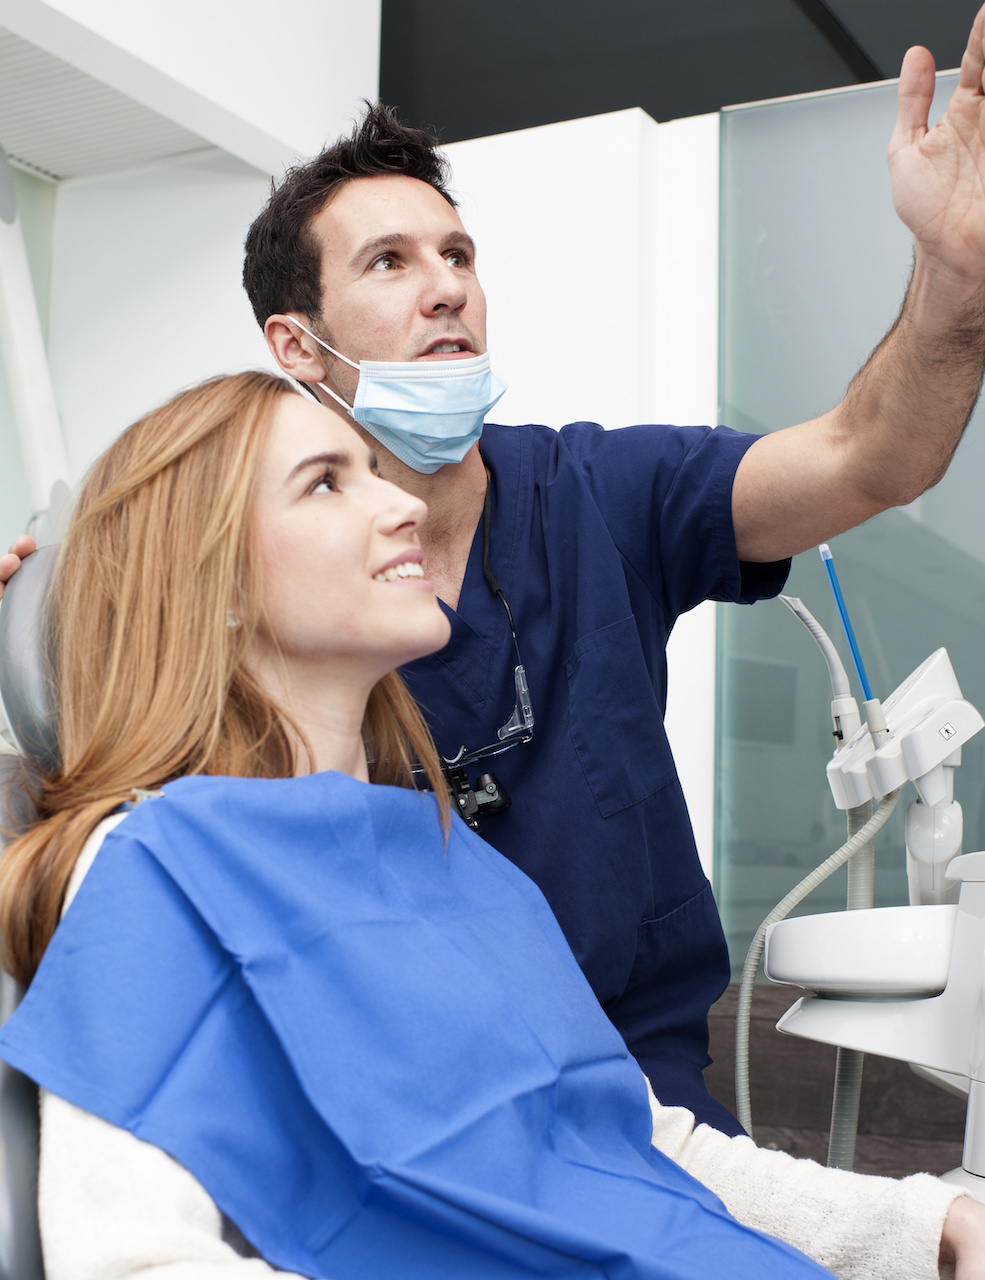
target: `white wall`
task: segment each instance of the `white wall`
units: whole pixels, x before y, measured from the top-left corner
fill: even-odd
[[[378,92],[380,0],[296,0],[288,7],[255,0],[130,0],[0,0],[0,25],[260,169],[277,174],[298,155],[317,153],[325,139],[339,133],[364,97],[374,100]]]
[[[717,113],[663,124],[651,136],[649,161],[643,169],[647,219],[642,231],[645,256],[653,257],[653,290],[644,313],[648,338],[640,365],[641,403],[655,422],[720,423],[718,384],[719,248],[719,118]],[[665,723],[690,813],[699,854],[706,874],[713,880],[714,848],[717,690],[716,679],[718,605],[708,601],[678,620],[668,645],[668,700]]]
[[[490,343],[497,369],[512,385],[495,412],[504,421],[542,421],[556,427],[576,418],[596,419],[611,427],[642,421],[715,420],[716,217],[714,184],[704,183],[697,198],[680,198],[717,165],[716,117],[658,126],[641,111],[632,110],[448,146],[464,221],[479,243],[479,271],[489,298]],[[75,472],[88,463],[119,426],[178,387],[217,370],[268,362],[267,352],[239,284],[244,231],[267,196],[266,179],[221,152],[205,152],[132,171],[64,182],[59,186],[54,226],[50,334],[53,372]],[[604,156],[605,174],[589,181],[579,156]],[[703,251],[694,248],[699,208],[704,209]],[[693,146],[672,148],[682,129],[692,136]],[[675,171],[686,153],[690,168]],[[665,236],[671,252],[658,251]],[[672,305],[667,291],[682,295]]]
[[[660,125],[636,109],[453,144],[447,148],[463,221],[478,243],[478,267],[489,301],[489,343],[495,367],[511,386],[493,413],[497,421],[545,423],[556,428],[571,420],[591,419],[611,428],[638,422],[717,422],[718,221],[718,116],[707,116]],[[715,675],[715,607],[708,604],[680,621],[671,640],[668,725],[704,866],[710,875],[713,842]]]
[[[74,481],[124,426],[186,385],[211,375],[249,367],[271,367],[267,350],[240,283],[244,231],[268,195],[268,180],[246,164],[220,152],[208,152],[115,175],[64,182],[59,189],[54,222],[48,353]]]
[[[613,427],[641,421],[714,421],[717,415],[717,117],[658,125],[636,109],[449,146],[464,221],[479,242],[479,270],[489,296],[491,348],[497,369],[512,385],[495,412],[501,421],[540,421],[556,427],[581,417]],[[123,426],[185,385],[217,372],[272,365],[240,284],[243,235],[268,193],[268,180],[240,160],[214,150],[112,175],[63,182],[58,189],[53,228],[49,334],[51,366],[74,481]],[[683,618],[672,640],[668,726],[706,866],[711,857],[714,747],[714,607]]]
[[[452,144],[447,148],[462,219],[478,243],[478,269],[489,299],[489,345],[498,371],[511,386],[494,416],[506,422],[541,422],[557,428],[571,420],[588,419],[614,426],[641,420],[637,371],[642,343],[641,310],[650,285],[639,268],[642,208],[642,158],[645,139],[658,128],[641,110],[631,110]],[[595,164],[604,164],[604,172],[590,173]]]

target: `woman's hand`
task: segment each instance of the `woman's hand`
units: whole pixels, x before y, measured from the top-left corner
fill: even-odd
[[[14,540],[7,554],[0,556],[0,598],[3,595],[6,583],[10,578],[20,567],[22,559],[36,550],[37,545],[33,538],[23,535]]]
[[[985,1205],[970,1197],[963,1196],[952,1203],[944,1223],[941,1239],[939,1260],[941,1264],[954,1264],[955,1280],[985,1280]]]

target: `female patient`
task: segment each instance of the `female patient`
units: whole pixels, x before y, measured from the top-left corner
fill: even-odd
[[[9,969],[32,987],[0,1036],[0,1053],[42,1084],[41,1225],[48,1280],[137,1277],[212,1280],[266,1276],[445,1278],[597,1275],[678,1280],[826,1275],[790,1243],[846,1277],[933,1277],[956,1261],[960,1280],[985,1278],[985,1211],[924,1174],[899,1183],[829,1171],[693,1125],[688,1112],[660,1107],[588,988],[537,888],[450,814],[433,745],[393,668],[444,645],[450,626],[423,574],[417,536],[424,505],[378,477],[368,451],[339,415],[310,403],[267,374],[241,374],[190,390],[130,428],[91,471],[60,554],[50,613],[57,664],[62,770],[44,780],[40,824],[11,845],[0,868],[0,918]],[[414,791],[410,768],[421,762],[435,794]]]

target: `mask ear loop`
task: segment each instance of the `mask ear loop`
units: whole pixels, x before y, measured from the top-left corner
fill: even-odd
[[[299,321],[291,317],[291,322],[297,325],[305,334],[334,355],[358,371],[360,368],[359,364],[346,357],[316,335]],[[320,382],[315,384],[334,400],[353,418],[353,408],[339,395],[324,383]],[[302,382],[297,379],[304,386],[310,388],[310,384]]]
[[[352,406],[348,405],[341,396],[337,394],[329,387],[325,384],[320,382],[315,384],[340,405],[350,417],[354,417]]]

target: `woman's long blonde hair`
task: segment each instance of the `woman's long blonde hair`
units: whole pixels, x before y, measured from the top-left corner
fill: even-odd
[[[251,626],[229,626],[229,616],[245,600],[262,601],[259,555],[253,552],[252,493],[276,398],[294,393],[281,378],[253,371],[212,380],[183,393],[134,424],[103,454],[88,474],[59,554],[46,614],[46,633],[54,664],[60,768],[42,779],[37,797],[40,822],[10,844],[0,864],[0,927],[4,966],[21,982],[31,981],[59,918],[67,884],[83,845],[94,827],[138,789],[152,789],[178,777],[199,773],[282,778],[309,766],[295,760],[287,725],[306,752],[304,738],[249,674],[244,659]],[[449,806],[438,757],[423,718],[398,675],[389,673],[370,694],[364,724],[372,782],[410,786],[415,757],[438,795],[447,830]]]

